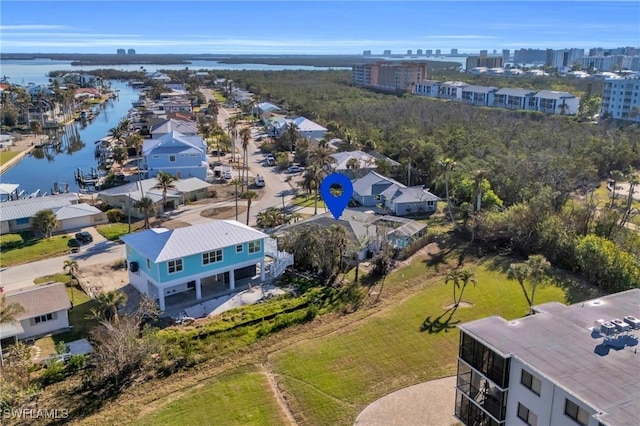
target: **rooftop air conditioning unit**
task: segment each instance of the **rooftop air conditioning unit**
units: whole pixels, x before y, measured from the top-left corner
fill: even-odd
[[[630,315],[624,317],[624,322],[626,322],[630,326],[635,329],[640,329],[640,319]]]
[[[615,326],[617,331],[620,332],[626,332],[630,330],[630,325],[625,322],[619,319],[615,319],[611,321]]]
[[[616,327],[613,323],[609,322],[604,322],[603,324],[602,322],[600,329],[600,333],[605,336],[612,336],[617,333],[616,328]]]

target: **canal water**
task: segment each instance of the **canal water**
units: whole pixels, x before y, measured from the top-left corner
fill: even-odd
[[[132,107],[132,102],[138,99],[139,90],[130,88],[125,82],[112,81],[112,89],[119,89],[119,98],[109,100],[105,103],[93,108],[100,111],[94,120],[87,122],[85,126],[76,121],[65,129],[64,135],[60,134],[55,137],[61,142],[59,149],[51,147],[36,150],[1,175],[0,179],[2,183],[20,184],[20,189],[30,194],[40,189],[41,193],[51,193],[55,181],[60,184],[68,183],[70,191],[75,192],[79,189],[74,179],[74,171],[80,168],[86,173],[92,168],[97,168],[98,164],[95,158],[95,141],[106,137],[109,129],[116,126]]]

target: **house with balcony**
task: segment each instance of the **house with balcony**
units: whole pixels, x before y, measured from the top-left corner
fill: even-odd
[[[536,306],[533,315],[510,321],[494,316],[466,323],[461,325],[455,404],[455,416],[465,425],[503,425],[608,426],[637,424],[640,411],[640,387],[637,346],[640,335],[640,289],[634,289],[567,306],[556,301]]]
[[[461,100],[462,96],[462,91],[465,87],[469,86],[467,83],[456,81],[457,82],[449,81],[441,84],[439,88],[438,95],[439,98],[453,100]]]
[[[468,104],[478,106],[492,106],[494,98],[494,94],[498,89],[494,87],[488,86],[482,86],[470,85],[463,88],[461,92],[461,101]]]
[[[416,83],[413,88],[413,94],[421,96],[434,97],[438,97],[439,90],[441,82],[433,80],[423,80]]]
[[[536,92],[528,89],[514,88],[501,88],[494,93],[494,99],[493,106],[496,107],[517,110],[521,110],[528,109],[528,101]]]
[[[158,300],[159,308],[164,311],[175,300],[184,301],[185,296],[195,303],[207,296],[233,291],[243,283],[254,282],[263,282],[267,277],[274,278],[283,272],[286,267],[293,264],[293,256],[285,252],[277,252],[277,244],[264,233],[233,220],[220,220],[172,230],[157,228],[126,235],[120,238],[124,242],[130,283],[141,293]],[[271,258],[268,266],[266,255]]]
[[[164,171],[180,179],[185,179],[191,177],[196,177],[204,181],[206,178],[208,166],[207,151],[207,145],[201,136],[186,136],[174,130],[155,139],[148,139],[143,142],[142,155],[143,159],[141,167],[146,171],[147,177],[155,177],[159,171]]]

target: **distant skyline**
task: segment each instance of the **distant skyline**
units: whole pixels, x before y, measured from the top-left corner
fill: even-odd
[[[313,2],[307,1],[220,2],[216,1],[56,1],[2,0],[0,7],[0,52],[5,53],[115,53],[117,49],[135,49],[138,54],[166,53],[257,54],[361,54],[365,49],[380,55],[385,49],[399,54],[411,50],[441,49],[443,54],[453,48],[462,53],[476,53],[480,50],[532,48],[578,48],[640,46],[640,2],[518,1],[485,2],[481,1],[416,2],[390,1]]]

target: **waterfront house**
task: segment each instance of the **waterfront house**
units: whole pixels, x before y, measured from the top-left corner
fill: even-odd
[[[183,301],[186,296],[195,301],[202,299],[203,293],[212,294],[235,290],[240,280],[247,282],[259,274],[258,280],[262,283],[267,277],[265,255],[271,256],[275,259],[270,265],[270,276],[275,276],[294,262],[292,256],[275,250],[275,242],[264,233],[233,220],[220,220],[172,230],[157,228],[122,236],[121,239],[125,244],[130,283],[140,292],[158,301],[161,311],[174,301]],[[183,294],[194,292],[195,297]]]
[[[17,315],[14,322],[0,324],[0,339],[30,339],[69,329],[68,310],[72,308],[64,283],[50,283],[45,285],[32,286],[6,292],[6,304],[17,303],[24,307],[24,312]]]
[[[202,137],[198,136],[186,136],[174,130],[155,139],[148,139],[143,142],[142,155],[143,156],[142,167],[147,173],[147,177],[155,177],[160,170],[171,174],[175,176],[179,179],[184,179],[190,177],[196,177],[202,180],[206,180],[206,174],[208,166],[207,151],[207,146]]]
[[[53,231],[65,231],[107,223],[106,214],[95,207],[79,202],[78,195],[69,193],[42,197],[37,197],[3,202],[0,208],[0,230],[1,234],[19,232],[32,229],[33,219],[36,213],[42,210],[52,210],[60,224]]]
[[[153,140],[173,131],[178,132],[185,136],[197,136],[198,129],[197,122],[190,120],[167,119],[151,125],[149,131]]]
[[[104,190],[99,192],[97,198],[112,207],[121,209],[126,215],[130,215],[134,218],[143,218],[144,216],[139,210],[135,208],[135,204],[143,197],[151,198],[155,205],[155,212],[162,213],[166,210],[172,210],[185,203],[185,201],[194,201],[206,198],[208,195],[208,190],[212,185],[200,179],[194,177],[192,178],[180,179],[173,182],[174,188],[168,189],[166,194],[167,206],[163,206],[163,196],[161,188],[154,188],[158,183],[157,178],[153,178],[136,181]]]
[[[422,186],[408,187],[392,179],[379,174],[371,170],[369,173],[362,177],[353,181],[353,194],[352,198],[361,205],[367,207],[373,207],[381,212],[387,212],[399,216],[415,214],[430,214],[436,211],[437,203],[440,199]]]

